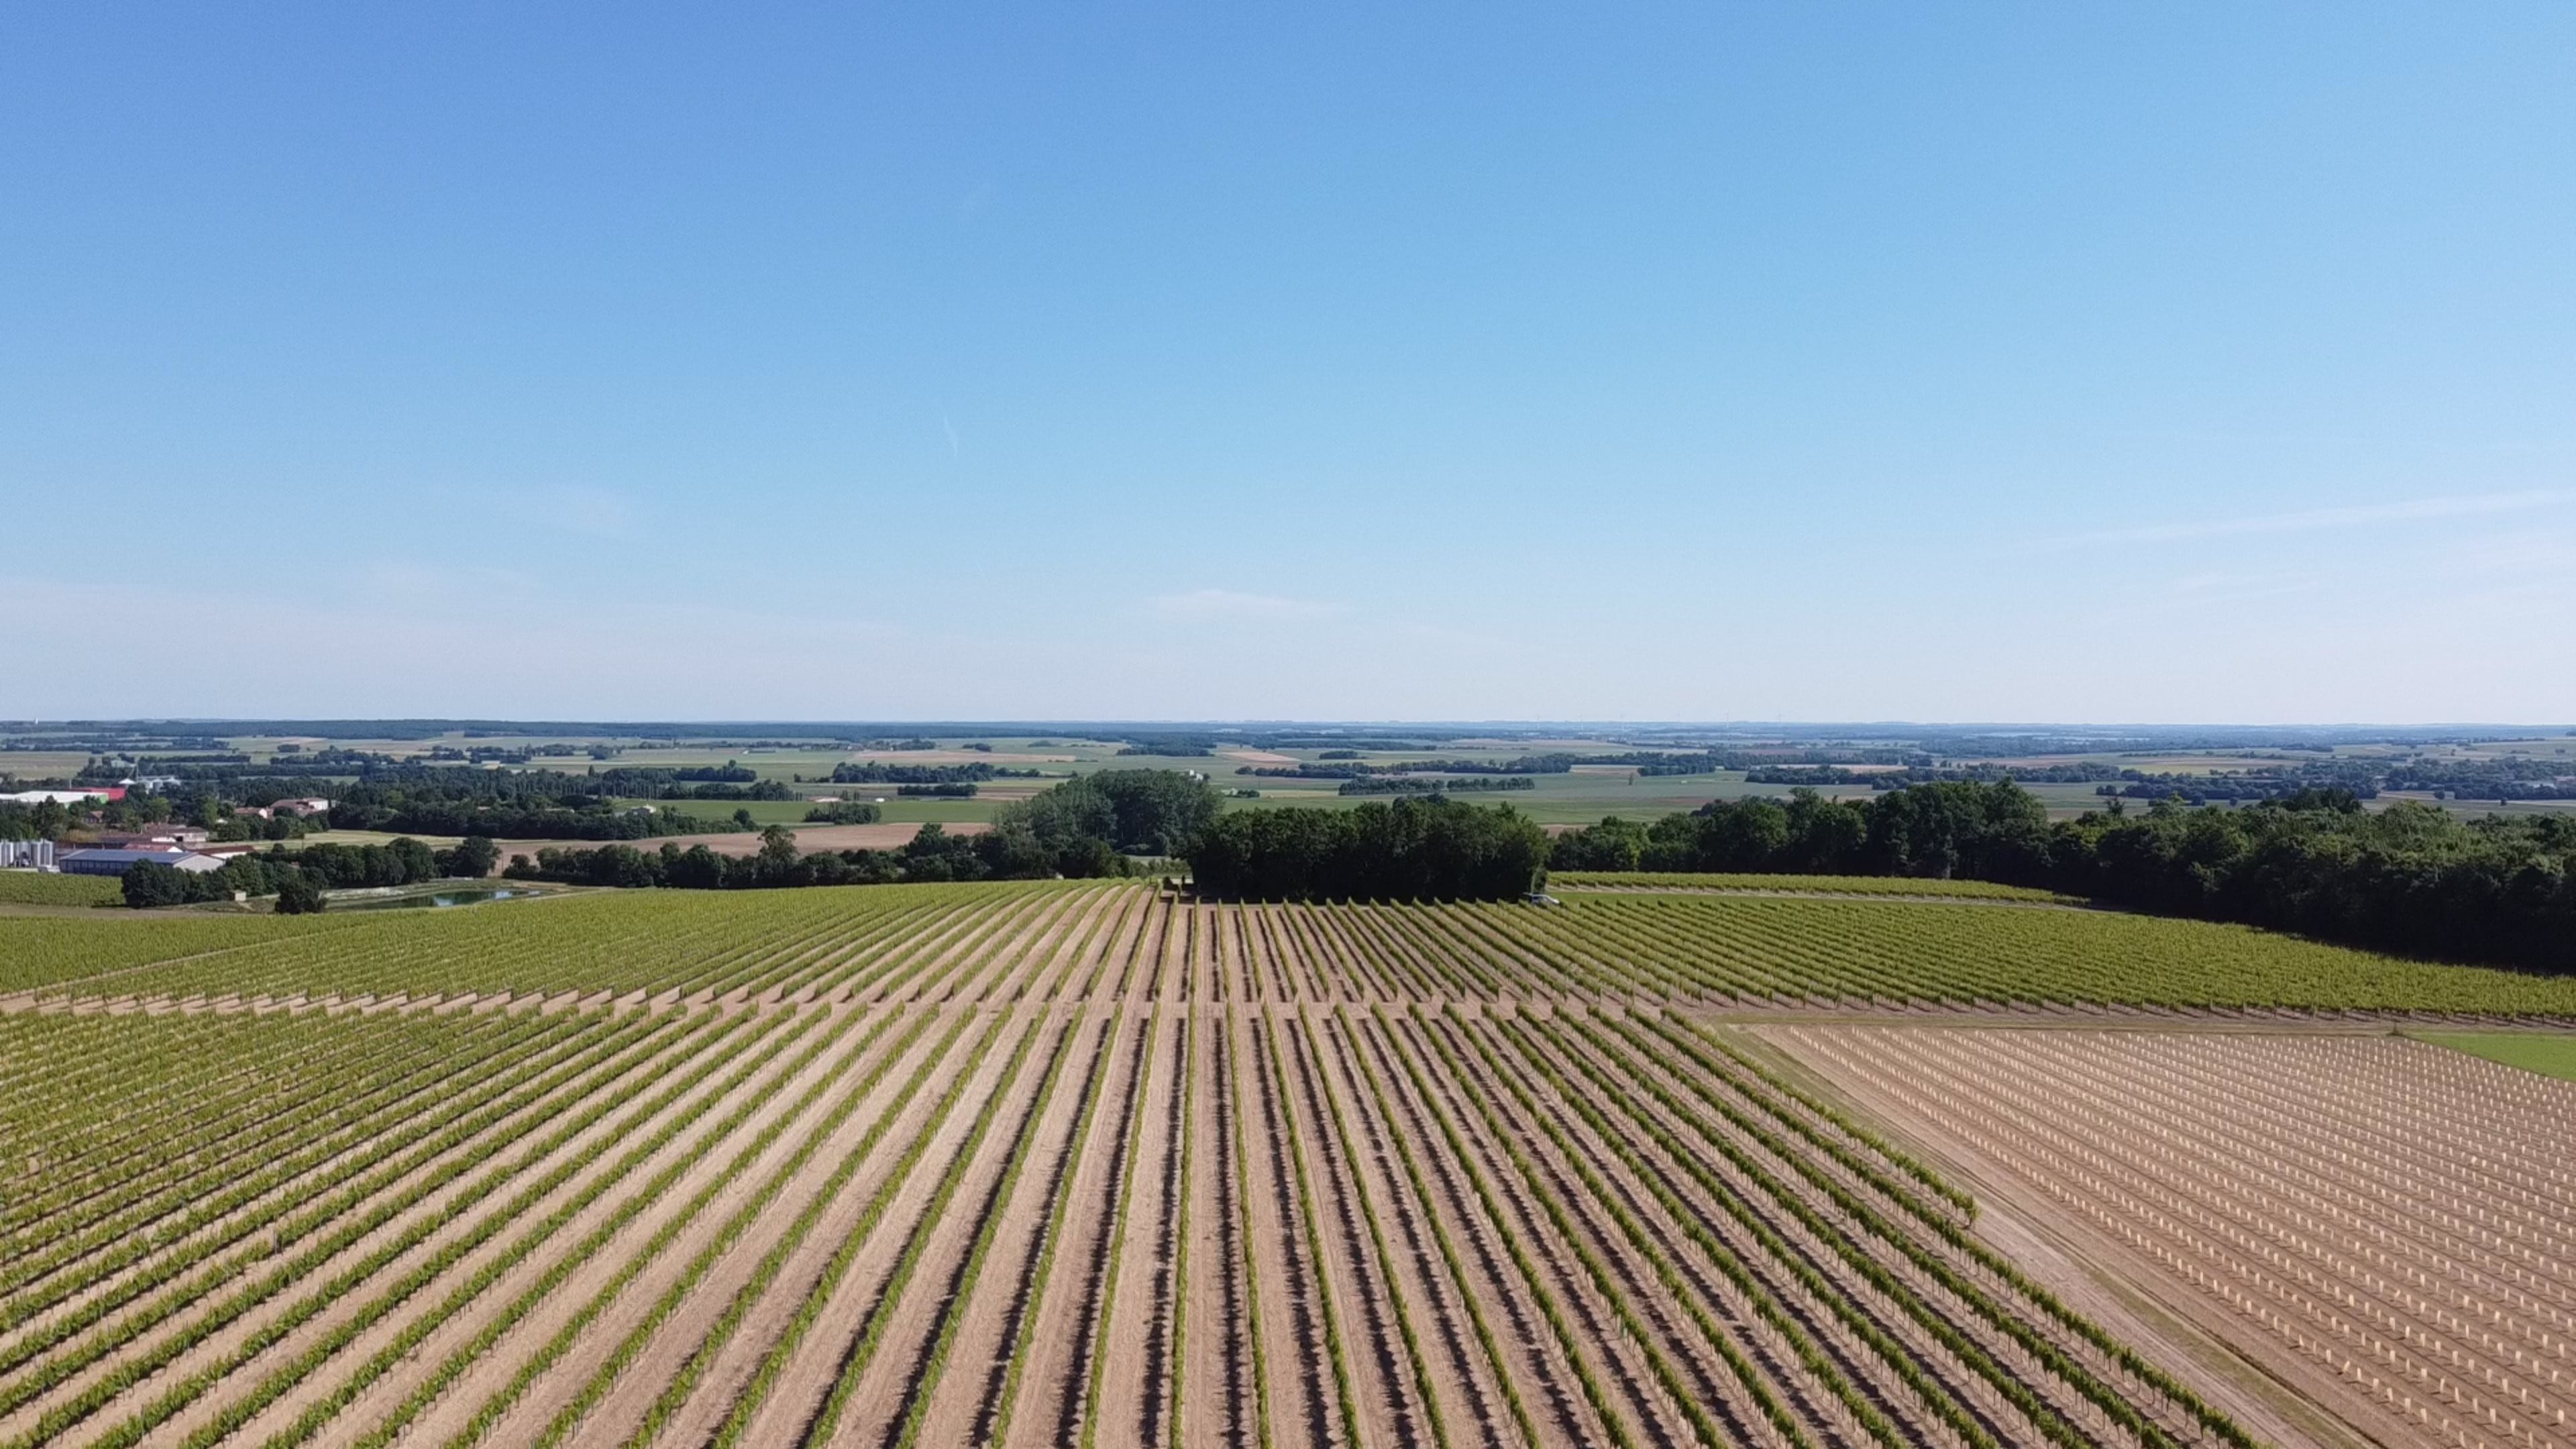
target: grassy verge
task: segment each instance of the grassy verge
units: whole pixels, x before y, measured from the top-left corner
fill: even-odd
[[[2576,1034],[2523,1032],[2447,1033],[2413,1033],[2420,1039],[2474,1055],[2502,1064],[2569,1081],[2576,1081]]]

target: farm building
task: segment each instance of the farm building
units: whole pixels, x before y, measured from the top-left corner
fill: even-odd
[[[135,865],[147,862],[160,864],[191,873],[210,872],[221,868],[224,862],[208,855],[178,850],[142,850],[102,848],[64,852],[58,858],[58,867],[63,873],[121,877]]]
[[[0,842],[0,869],[51,871],[56,869],[56,844],[49,840],[12,840]]]
[[[30,790],[0,794],[0,803],[39,804],[48,802],[69,805],[76,805],[94,801],[123,799],[125,792],[122,786],[69,790]]]
[[[109,831],[99,834],[98,843],[103,848],[138,850],[193,850],[206,843],[208,832],[201,827],[165,824],[144,827],[132,832]]]
[[[272,812],[305,815],[327,813],[333,803],[326,798],[312,797],[310,798],[284,799],[274,802],[271,808]]]

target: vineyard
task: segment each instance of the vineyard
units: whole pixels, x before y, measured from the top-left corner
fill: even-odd
[[[2352,1416],[2376,1437],[2465,1446],[2576,1445],[2576,1193],[2576,1087],[2421,1042],[2386,1036],[2218,1037],[2185,1033],[1898,1030],[1856,1027],[1767,1029],[1780,1044],[1889,1116],[1984,1162],[1992,1180],[2022,1185],[2032,1202],[2136,1264],[2127,1281],[2144,1284],[2319,1397],[2362,1406]]]
[[[2384,1004],[2422,1013],[2569,1013],[2565,984],[2394,962],[2222,928],[2058,910],[1673,894],[1570,898],[1567,906],[1223,906],[1121,884],[594,894],[456,911],[322,918],[0,918],[0,1446],[38,1445],[1514,1445],[2251,1447],[2235,1419],[1999,1253],[1956,1184],[1789,1075],[1772,1047],[1715,1018],[1835,1005],[1972,1019],[1999,1010],[2206,1011],[2264,990],[2316,1011]],[[2516,1191],[2564,1194],[2565,1170],[2531,1163]]]
[[[1298,907],[1288,917],[1336,923],[1313,931],[1313,994],[1359,1000],[1612,1000],[1740,1010],[1955,1004],[2026,1010],[2267,1010],[2576,1018],[2576,981],[2399,960],[2238,927],[2104,912],[1925,900],[1590,891],[1541,909],[1516,904]],[[283,918],[98,912],[103,920],[0,916],[0,1001],[379,1002],[618,1004],[816,1000],[837,991],[875,945],[932,922],[1066,889],[1035,884],[876,887],[752,893],[604,892],[479,910]],[[1832,882],[1769,876],[1793,890]]]
[[[20,904],[65,907],[100,906],[122,902],[121,883],[115,879],[90,876],[41,873],[30,870],[0,870],[0,905]]]

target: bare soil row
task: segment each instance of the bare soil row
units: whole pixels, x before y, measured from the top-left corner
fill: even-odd
[[[2372,1439],[2384,1442],[2557,1449],[2576,1440],[2576,1087],[2399,1037],[1774,1026],[1762,1034],[1976,1176],[2087,1255]]]

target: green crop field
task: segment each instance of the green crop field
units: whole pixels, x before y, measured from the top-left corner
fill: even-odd
[[[1297,919],[1346,920],[1404,943],[1412,984],[1444,995],[1641,997],[1718,1008],[1868,1001],[2469,1012],[2576,1016],[2576,981],[2406,961],[2225,925],[2082,910],[1995,909],[1921,901],[1821,899],[1852,884],[1835,878],[1751,877],[1763,890],[1818,891],[1818,897],[1576,891],[1554,908],[1501,905],[1295,907]],[[318,922],[167,915],[113,919],[85,938],[80,920],[0,919],[1,988],[41,986],[70,995],[273,998],[485,994],[519,997],[655,991],[725,994],[756,980],[789,992],[829,977],[856,942],[900,918],[957,916],[1056,891],[1145,888],[1032,883],[831,888],[780,892],[622,893]],[[2012,897],[2000,888],[1951,883],[1963,900]],[[1354,984],[1382,978],[1355,963]]]
[[[21,904],[59,906],[89,906],[116,903],[122,900],[122,882],[115,878],[14,870],[0,871],[0,904]]]
[[[2576,1034],[2518,1032],[2468,1033],[2423,1032],[2413,1033],[2423,1039],[2496,1062],[2564,1080],[2576,1081]]]

